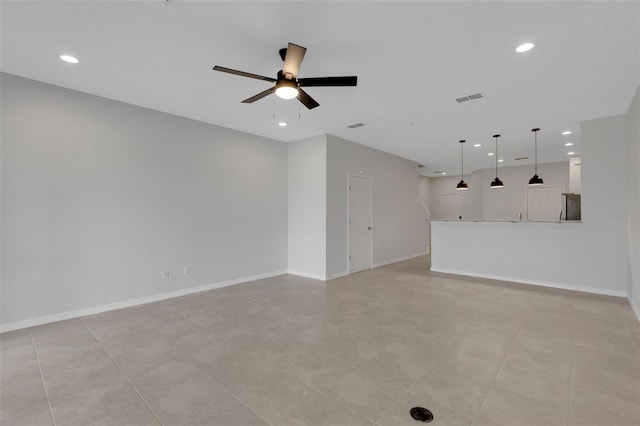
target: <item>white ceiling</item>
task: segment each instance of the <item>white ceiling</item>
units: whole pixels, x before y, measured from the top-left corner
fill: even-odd
[[[500,133],[500,156],[506,166],[532,162],[534,142],[530,129],[539,126],[539,158],[542,163],[567,160],[566,140],[576,142],[570,150],[580,153],[579,121],[624,113],[640,81],[640,2],[520,2],[320,1],[278,2],[157,0],[149,1],[1,1],[1,69],[5,72],[284,141],[328,133],[426,164],[423,174],[431,175],[437,170],[459,174],[459,139],[465,139],[465,170],[492,167],[493,133]],[[358,87],[306,89],[321,105],[310,112],[295,100],[287,101],[271,96],[250,105],[240,101],[269,87],[269,83],[211,71],[214,64],[274,77],[282,65],[277,51],[289,41],[308,48],[298,77],[358,75]],[[75,54],[82,63],[72,66],[57,59],[60,53]],[[527,40],[536,43],[535,50],[516,55],[514,48]],[[485,98],[458,104],[455,98],[480,92]],[[348,129],[346,125],[362,122],[366,127]],[[514,162],[517,156],[530,156],[530,161]],[[559,134],[566,129],[574,130],[570,137]],[[287,128],[276,126],[281,119],[289,123]],[[473,143],[482,143],[482,148],[472,148]]]

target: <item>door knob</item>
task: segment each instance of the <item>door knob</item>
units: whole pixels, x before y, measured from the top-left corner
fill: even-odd
[[[368,230],[372,230],[372,227],[370,226],[368,226]]]

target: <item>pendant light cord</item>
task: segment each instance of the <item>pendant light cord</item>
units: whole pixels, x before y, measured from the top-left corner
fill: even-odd
[[[537,175],[537,133],[539,129],[536,128],[536,129],[531,130],[534,132],[535,150],[535,168],[534,175]]]
[[[461,181],[463,180],[464,168],[464,163],[463,148],[463,144],[466,142],[463,140],[460,141],[461,147]]]
[[[495,141],[496,152],[495,155],[495,162],[496,178],[498,178],[498,172],[497,174],[498,166],[498,139],[499,135],[494,135]]]

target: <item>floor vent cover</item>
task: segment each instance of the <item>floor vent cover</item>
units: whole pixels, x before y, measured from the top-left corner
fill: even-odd
[[[433,414],[427,409],[422,407],[413,407],[415,408],[411,408],[410,413],[411,416],[414,420],[427,423],[432,421],[434,418]]]

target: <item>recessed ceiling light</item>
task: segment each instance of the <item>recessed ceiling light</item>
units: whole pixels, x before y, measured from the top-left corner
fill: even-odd
[[[278,123],[278,126],[282,127],[286,127],[287,125],[287,123],[283,121],[282,121]]]
[[[443,172],[440,174],[445,175],[446,175],[446,172]]]
[[[503,159],[499,159],[498,162],[500,162],[500,163],[505,161]]]
[[[533,43],[527,42],[529,43],[525,43],[518,46],[515,50],[517,53],[521,53],[529,51],[535,47],[535,44]]]
[[[572,151],[570,152],[568,152],[567,155],[573,155],[576,153]]]
[[[562,132],[562,135],[567,135],[572,134],[572,131],[568,130],[566,130]]]
[[[572,146],[574,145],[573,142],[568,142],[563,145],[565,146]]]
[[[74,64],[78,64],[79,62],[80,61],[76,58],[72,56],[64,54],[63,54],[59,56],[60,59],[68,63]]]
[[[476,148],[481,147],[481,144],[477,143],[477,144],[472,145]]]
[[[486,155],[491,156],[496,155],[492,152],[490,152]]]

